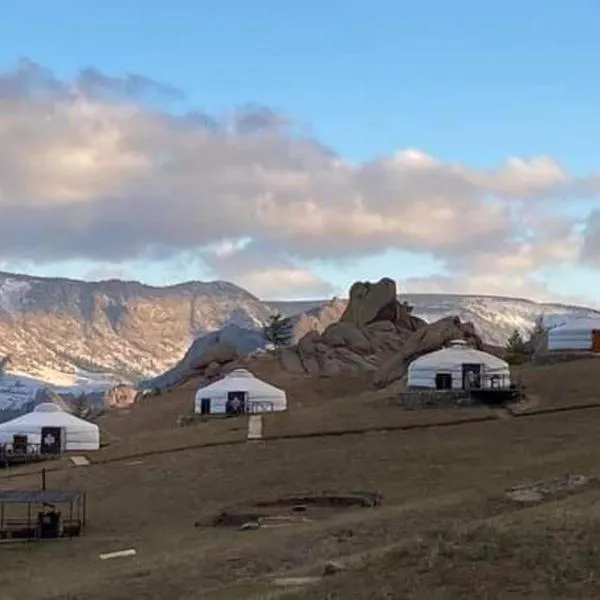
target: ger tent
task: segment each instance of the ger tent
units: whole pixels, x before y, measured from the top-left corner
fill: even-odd
[[[10,445],[13,441],[15,435],[22,436],[27,436],[27,444],[42,445],[42,434],[49,431],[58,434],[62,448],[67,451],[85,451],[98,450],[100,446],[100,433],[97,425],[76,417],[64,411],[54,403],[41,403],[33,411],[10,421],[0,424],[0,443]]]
[[[287,409],[287,399],[285,391],[278,388],[259,379],[245,369],[236,369],[223,378],[197,390],[195,397],[195,414],[231,414],[254,413],[277,411],[283,411]]]
[[[553,351],[588,351],[600,353],[600,318],[576,318],[567,322],[560,326],[550,329],[548,333],[548,350]]]
[[[408,367],[407,380],[408,388],[451,389],[469,389],[508,388],[510,384],[510,368],[507,362],[495,356],[468,346],[464,340],[454,340],[445,348],[423,355],[412,362]]]

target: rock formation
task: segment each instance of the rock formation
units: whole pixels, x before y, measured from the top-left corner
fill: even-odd
[[[108,408],[126,408],[133,404],[137,401],[139,393],[135,387],[125,384],[118,384],[105,392],[103,399],[104,406]]]
[[[350,289],[348,304],[340,319],[341,322],[350,323],[359,328],[363,328],[375,322],[390,322],[403,328],[414,331],[419,327],[425,324],[423,320],[413,317],[407,304],[402,304],[398,301],[396,285],[391,278],[382,278],[378,283],[363,282],[355,282]]]
[[[322,333],[310,331],[301,338],[296,346],[281,350],[279,356],[282,367],[290,373],[298,375],[304,374],[329,377],[341,374],[364,373],[376,373],[382,364],[402,350],[404,344],[414,332],[427,328],[426,322],[411,315],[410,307],[398,301],[396,293],[396,286],[393,280],[385,278],[376,283],[357,282],[352,285],[347,306],[338,322],[330,324]]]
[[[337,312],[340,316],[339,321],[330,323],[322,332],[311,326],[295,345],[280,349],[269,356],[279,364],[280,372],[293,376],[306,377],[367,376],[377,385],[385,386],[402,378],[409,362],[420,355],[440,348],[453,339],[465,339],[478,348],[483,346],[471,323],[462,323],[458,317],[449,317],[430,324],[412,315],[410,306],[397,300],[395,283],[390,279],[385,278],[376,283],[358,282],[351,287],[349,300],[342,313],[340,301],[331,301],[331,317]],[[223,331],[196,340],[179,364],[162,375],[141,385],[140,389],[167,389],[183,382],[192,377],[200,377],[208,381],[220,377],[240,364],[249,369],[258,368],[265,358],[260,352],[251,354],[252,346],[259,348],[258,339],[249,339],[247,348],[239,348],[239,331],[236,346],[228,341]],[[260,336],[259,332],[246,331],[248,336]]]
[[[294,338],[297,342],[305,335],[311,331],[316,331],[321,332],[328,326],[339,321],[347,306],[347,301],[338,298],[334,298],[323,305],[309,310],[291,318],[293,329]]]
[[[233,324],[221,330],[195,340],[181,360],[173,367],[164,373],[152,379],[140,383],[138,387],[141,390],[147,389],[164,390],[180,384],[193,377],[203,377],[210,380],[233,368],[240,357],[248,354],[264,343],[261,332],[239,328]]]

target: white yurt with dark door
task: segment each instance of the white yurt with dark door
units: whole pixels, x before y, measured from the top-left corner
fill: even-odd
[[[575,318],[559,326],[552,328],[548,331],[548,350],[553,351],[587,351],[600,352],[600,318]]]
[[[197,390],[195,397],[195,414],[230,414],[257,413],[277,411],[283,411],[287,409],[287,399],[285,391],[257,378],[249,371],[245,369],[235,369],[223,378]]]
[[[447,347],[422,356],[413,361],[408,367],[407,382],[409,388],[422,388],[444,390],[471,389],[501,389],[510,387],[510,369],[508,363],[497,357],[469,346],[464,340],[453,340]]]
[[[4,423],[0,424],[0,444],[5,444],[10,447],[14,440],[15,436],[26,436],[28,445],[40,446],[44,444],[56,444],[61,451],[89,451],[98,450],[100,446],[100,433],[97,425],[76,417],[62,410],[60,406],[53,403],[41,403],[31,412]]]

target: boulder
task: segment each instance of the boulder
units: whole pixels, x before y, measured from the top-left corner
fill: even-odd
[[[218,378],[222,373],[222,363],[214,361],[209,364],[205,367],[203,374],[206,379],[210,380]]]
[[[304,369],[309,375],[314,376],[319,376],[321,369],[319,361],[315,355],[305,354],[307,355],[301,355],[300,358],[302,365]]]
[[[366,372],[373,372],[377,370],[377,366],[376,362],[365,357],[363,357],[347,348],[339,348],[336,354],[340,362],[344,363],[344,365],[352,367],[351,371]]]
[[[342,371],[339,361],[333,356],[327,356],[322,359],[321,367],[321,371],[320,375],[324,377],[333,377],[339,375]]]
[[[227,363],[235,360],[240,357],[236,349],[231,343],[219,341],[213,346],[208,349],[194,360],[195,357],[190,357],[189,364],[192,369],[200,369],[205,368],[214,363],[221,364]]]
[[[300,340],[304,335],[310,331],[322,332],[328,325],[338,322],[347,305],[347,301],[334,298],[324,305],[311,309],[306,312],[296,316],[291,317],[293,326],[294,340]]]
[[[242,356],[234,342],[226,340],[228,336],[220,336],[221,332],[215,332],[194,341],[182,359],[173,367],[164,373],[152,379],[140,383],[139,389],[148,389],[163,390],[179,385],[194,376],[202,376],[208,367],[213,377],[222,367],[238,360]],[[242,334],[242,340],[247,340],[247,335],[259,335],[258,332],[250,332]],[[246,344],[245,349],[249,353],[253,344]],[[228,331],[231,331],[234,326],[229,326]],[[251,349],[255,350],[256,346]]]
[[[373,345],[367,337],[364,332],[353,324],[348,322],[341,322],[330,325],[325,330],[320,338],[323,343],[333,347],[346,347],[357,352],[369,353],[373,351]]]
[[[103,398],[104,406],[112,408],[125,408],[135,403],[138,397],[138,390],[133,386],[125,384],[119,384],[107,390]]]
[[[303,366],[299,356],[294,350],[285,348],[280,351],[278,355],[280,363],[283,369],[291,374],[298,375],[305,374],[305,370]]]
[[[339,322],[350,323],[361,329],[376,322],[388,322],[403,330],[415,331],[426,324],[426,322],[412,315],[412,309],[406,302],[402,303],[398,302],[396,284],[391,278],[382,278],[378,283],[365,282],[355,282],[350,289],[348,304]]]
[[[315,345],[321,340],[321,336],[317,330],[311,330],[302,337],[299,341],[297,345],[298,352],[302,358],[302,356],[308,356],[314,354],[316,350]]]
[[[396,283],[391,279],[383,277],[378,283],[365,282],[355,282],[350,289],[348,304],[339,321],[349,323],[361,328],[376,320],[385,320],[394,321],[394,309],[389,307],[397,303]],[[391,318],[376,318],[383,315]]]

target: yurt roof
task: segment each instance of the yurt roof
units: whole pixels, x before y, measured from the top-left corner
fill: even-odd
[[[43,402],[38,405],[34,408],[33,412],[42,412],[46,413],[55,412],[65,412],[60,406],[52,402]]]
[[[241,391],[245,390],[259,392],[265,394],[272,394],[282,395],[284,391],[254,376],[249,370],[240,368],[232,371],[220,379],[200,389],[204,391],[215,391],[220,390]]]
[[[491,369],[507,369],[509,364],[505,361],[491,354],[476,349],[469,346],[461,341],[453,341],[449,346],[422,356],[414,360],[409,366],[409,368],[453,368],[462,364],[472,363],[473,364],[484,364]]]
[[[52,427],[71,427],[80,429],[95,430],[99,430],[99,426],[74,416],[64,411],[58,406],[52,403],[42,403],[36,407],[33,411],[1,424],[0,425],[0,430],[9,430],[21,427],[43,427],[47,426]]]
[[[600,317],[594,318],[585,317],[583,318],[575,318],[570,320],[563,324],[551,329],[549,333],[569,331],[587,331],[596,329],[600,329]]]

